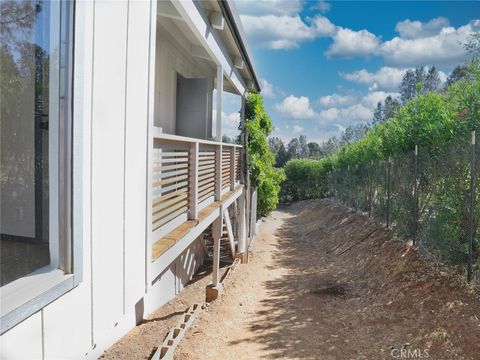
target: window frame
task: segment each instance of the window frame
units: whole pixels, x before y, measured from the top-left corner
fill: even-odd
[[[58,145],[57,156],[53,158],[58,160],[58,191],[49,195],[51,201],[57,200],[58,212],[56,219],[58,223],[58,240],[59,262],[57,267],[51,264],[41,268],[28,275],[13,281],[0,288],[1,313],[0,322],[0,335],[2,335],[76,286],[82,281],[82,264],[81,239],[73,239],[73,179],[72,175],[73,167],[73,85],[75,2],[61,0],[60,5],[60,48],[59,81],[60,90],[58,121]]]

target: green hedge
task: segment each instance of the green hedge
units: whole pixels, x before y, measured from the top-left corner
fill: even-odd
[[[331,169],[331,162],[328,160],[321,161],[310,159],[296,159],[294,160],[290,160],[284,167],[286,179],[282,186],[280,197],[281,202],[289,202],[304,199],[321,198],[328,195],[328,184],[327,182],[328,174]]]
[[[316,162],[309,160],[301,160],[289,162],[285,167],[286,175],[286,180],[282,189],[282,201],[296,200],[327,196],[327,175],[331,170],[346,169],[350,166],[361,167],[375,161],[382,160],[413,150],[416,144],[420,147],[441,148],[446,146],[456,139],[468,137],[471,130],[480,128],[480,63],[472,60],[468,65],[469,76],[451,85],[441,93],[428,93],[408,101],[400,107],[392,118],[385,122],[374,126],[362,139],[345,145],[337,152]],[[318,177],[315,181],[311,180],[314,176]]]

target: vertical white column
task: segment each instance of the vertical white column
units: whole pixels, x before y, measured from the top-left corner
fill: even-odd
[[[223,84],[223,68],[221,65],[217,67],[216,82],[216,90],[217,88],[216,94],[217,98],[216,99],[216,137],[216,141],[221,142],[222,138],[222,126],[221,122],[222,106]]]
[[[145,289],[151,288],[150,273],[150,267],[152,255],[152,198],[153,188],[152,184],[153,172],[154,137],[155,93],[155,75],[156,53],[157,46],[156,42],[157,18],[157,2],[153,0],[150,4],[150,31],[148,69],[148,95],[147,104],[148,108],[147,143],[147,175],[146,214],[146,227],[145,248]]]
[[[245,188],[242,193],[238,199],[239,210],[240,212],[239,220],[238,239],[238,246],[239,250],[237,250],[241,253],[245,253],[246,249],[246,225],[245,192]]]
[[[219,272],[220,254],[220,240],[222,232],[223,215],[221,211],[219,216],[213,223],[212,234],[214,242],[213,262],[212,283],[212,287],[217,287],[220,282]]]
[[[189,219],[194,220],[198,218],[198,209],[197,205],[198,201],[198,173],[199,151],[199,142],[195,142],[191,144],[189,158]]]

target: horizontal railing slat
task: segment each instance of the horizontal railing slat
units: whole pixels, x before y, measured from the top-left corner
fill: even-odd
[[[186,188],[182,188],[178,190],[162,196],[159,198],[152,201],[153,206],[155,206],[162,202],[163,202],[169,199],[180,195],[188,192],[188,189]]]

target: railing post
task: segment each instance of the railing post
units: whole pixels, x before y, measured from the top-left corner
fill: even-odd
[[[191,143],[189,158],[189,214],[188,216],[190,220],[194,220],[198,218],[198,175],[199,153],[199,144],[200,143],[196,142]]]
[[[216,146],[215,163],[215,199],[216,201],[220,201],[221,199],[222,183],[222,145],[220,144]]]
[[[234,190],[235,186],[235,168],[236,170],[235,153],[236,149],[233,145],[231,148],[230,155],[230,190]]]
[[[474,212],[475,190],[475,180],[476,175],[475,170],[475,155],[476,137],[476,133],[474,129],[471,134],[471,168],[470,191],[470,203],[469,222],[468,255],[467,282],[471,282],[473,275],[473,251],[474,229]]]

